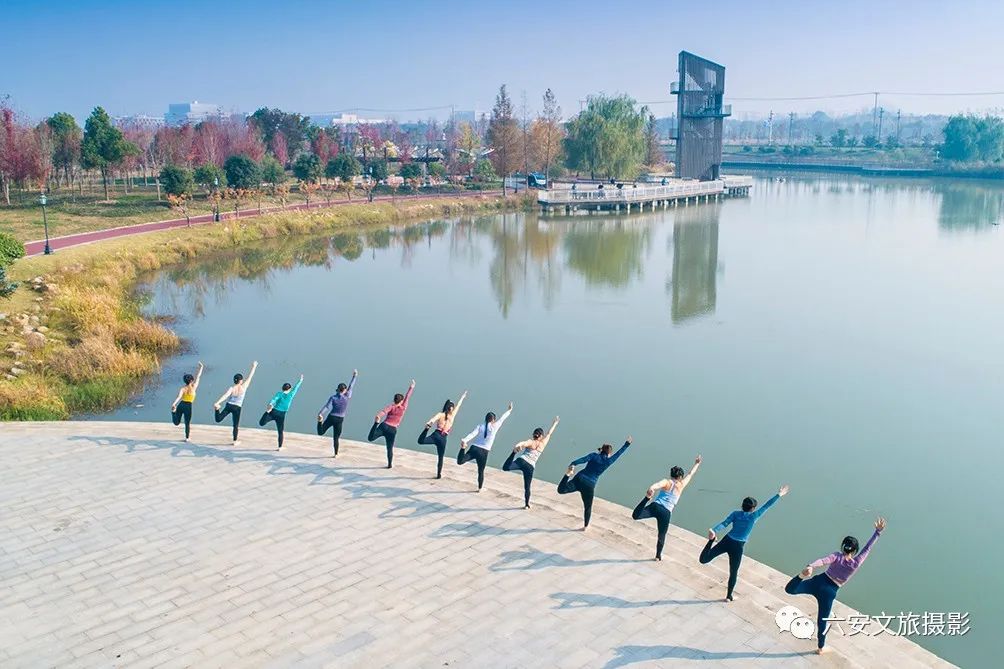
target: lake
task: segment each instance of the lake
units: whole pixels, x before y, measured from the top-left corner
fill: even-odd
[[[194,420],[212,423],[211,404],[254,358],[262,363],[245,403],[247,427],[282,382],[306,374],[286,428],[310,433],[326,396],[357,367],[361,373],[345,426],[345,437],[363,440],[375,413],[414,377],[419,382],[397,444],[434,452],[414,443],[423,423],[448,399],[470,390],[449,447],[454,456],[461,435],[512,399],[516,409],[495,443],[489,477],[508,477],[516,493],[520,477],[497,470],[511,446],[558,413],[563,421],[538,465],[538,478],[557,482],[569,460],[633,434],[635,445],[601,480],[597,494],[633,508],[648,486],[676,463],[689,470],[698,452],[706,461],[672,516],[675,524],[702,534],[751,494],[763,502],[784,482],[793,492],[760,520],[746,553],[789,574],[837,547],[845,533],[867,540],[876,514],[886,515],[890,526],[860,573],[841,591],[840,600],[868,612],[969,612],[972,631],[965,636],[915,639],[958,665],[995,665],[991,639],[999,615],[997,563],[1004,541],[993,507],[1004,465],[1001,435],[1004,389],[1004,189],[983,183],[814,177],[757,180],[751,197],[630,215],[550,216],[517,213],[276,241],[161,272],[148,284],[150,313],[177,315],[176,330],[191,343],[191,351],[170,359],[136,404],[101,418],[165,421],[183,373],[207,362]]]

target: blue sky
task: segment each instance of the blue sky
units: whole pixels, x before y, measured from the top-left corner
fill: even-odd
[[[506,82],[517,103],[523,90],[535,109],[545,88],[553,88],[566,115],[578,111],[580,99],[593,92],[628,93],[640,101],[668,101],[679,49],[689,50],[727,65],[728,98],[809,96],[877,90],[897,92],[1004,91],[1004,2],[997,0],[929,1],[709,1],[699,6],[674,0],[588,1],[429,2],[262,0],[231,1],[4,0],[0,15],[5,24],[3,52],[9,56],[0,75],[0,95],[9,94],[19,110],[36,119],[62,109],[81,117],[98,103],[115,115],[139,113],[163,114],[169,102],[200,100],[247,112],[265,104],[310,114],[361,107],[397,110],[454,105],[459,109],[489,109],[499,84]],[[886,108],[925,112],[1004,108],[1004,97],[913,97],[885,94],[880,101]],[[811,101],[733,101],[736,112],[855,110],[872,105],[870,97]],[[406,119],[447,112],[370,113]],[[653,106],[658,115],[669,115],[671,106]]]

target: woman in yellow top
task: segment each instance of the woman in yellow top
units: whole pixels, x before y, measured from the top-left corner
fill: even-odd
[[[192,406],[204,367],[203,363],[199,362],[197,372],[195,376],[186,373],[183,377],[184,385],[179,390],[178,395],[171,407],[173,425],[178,426],[184,418],[185,442],[189,442],[192,413]]]
[[[503,471],[511,471],[518,468],[523,474],[525,509],[530,509],[531,483],[534,475],[535,465],[541,453],[547,445],[559,422],[559,417],[556,416],[546,436],[542,428],[538,427],[533,431],[531,439],[517,443],[502,467]]]
[[[418,438],[418,444],[423,445],[434,444],[437,450],[437,479],[441,479],[443,465],[448,435],[452,428],[455,418],[467,395],[466,389],[456,404],[451,400],[446,400],[441,411],[437,413],[428,420],[422,432]]]

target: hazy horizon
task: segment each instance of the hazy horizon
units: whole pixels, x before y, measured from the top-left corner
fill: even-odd
[[[163,115],[169,103],[199,100],[246,113],[267,105],[310,115],[345,111],[402,121],[448,116],[450,109],[489,111],[499,84],[506,83],[518,108],[524,90],[531,110],[538,110],[544,89],[553,88],[566,117],[576,113],[587,94],[623,92],[648,105],[657,116],[671,116],[675,104],[668,87],[676,78],[676,54],[683,48],[726,65],[726,94],[736,116],[822,112],[834,114],[871,110],[874,100],[866,91],[882,91],[879,106],[912,114],[1000,111],[1004,108],[1004,75],[991,64],[1004,61],[1004,47],[994,27],[1004,24],[1004,2],[966,0],[946,12],[943,2],[849,2],[811,7],[785,0],[765,9],[731,0],[700,6],[642,1],[625,8],[612,3],[511,1],[500,7],[444,0],[433,6],[405,6],[380,0],[365,4],[292,0],[279,7],[261,0],[221,0],[211,5],[185,0],[134,5],[119,0],[38,2],[9,0],[6,7],[8,52],[27,65],[6,68],[0,89],[24,115],[37,119],[64,110],[82,119],[98,104],[115,116],[140,114]],[[981,96],[931,95],[932,93],[999,92]]]

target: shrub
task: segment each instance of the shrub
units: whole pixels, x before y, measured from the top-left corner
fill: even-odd
[[[165,192],[169,195],[178,197],[190,194],[194,187],[194,183],[191,171],[184,167],[173,165],[167,165],[161,170],[159,178]]]
[[[25,249],[23,243],[11,235],[7,233],[0,232],[0,265],[7,265],[20,258],[24,257],[25,253]]]
[[[258,166],[252,159],[244,155],[240,154],[229,157],[225,162],[224,167],[227,184],[233,188],[238,189],[248,190],[257,188],[261,181],[260,170]]]

